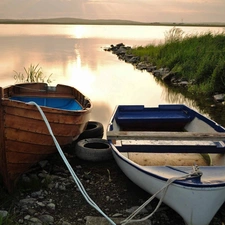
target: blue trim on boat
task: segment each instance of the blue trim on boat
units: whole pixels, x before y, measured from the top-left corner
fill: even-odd
[[[11,97],[10,100],[23,102],[26,103],[30,102],[32,101],[36,103],[40,106],[48,107],[63,110],[69,110],[73,111],[82,110],[82,106],[74,99],[70,98],[49,97],[40,97],[22,96],[13,96],[15,97]]]
[[[128,144],[130,145],[123,144],[122,146],[118,146],[117,149],[121,152],[132,152],[151,153],[200,153],[223,154],[225,153],[225,149],[224,145],[221,144],[225,142],[212,142],[207,145],[202,145],[199,143],[195,145],[190,145],[186,144],[184,145],[181,143],[176,145],[174,144],[167,144],[163,145],[149,144],[134,145]]]
[[[203,188],[224,187],[225,185],[225,166],[201,166],[200,169],[203,173],[202,177],[189,178],[187,179],[174,181],[173,183],[184,186],[188,187],[199,188]],[[130,163],[129,160],[126,160],[119,154],[114,150],[113,150],[116,155],[122,160],[126,163],[140,171],[150,176],[154,177],[163,181],[167,181],[169,179],[173,177],[181,176],[181,173],[187,174],[191,172],[193,167],[189,166],[176,166],[172,167],[168,166],[152,166],[146,167],[149,171],[142,169],[142,167],[145,168],[145,166],[141,166],[139,167],[134,164]],[[111,143],[112,148],[117,148]]]
[[[141,128],[145,127],[147,120],[150,125],[155,122],[157,126],[161,122],[162,127],[166,124],[163,122],[169,120],[171,123],[175,122],[177,116],[177,121],[190,121],[196,117],[206,123],[218,132],[225,132],[224,128],[212,120],[182,104],[160,105],[155,108],[146,108],[142,105],[119,105],[115,110],[113,116],[110,121],[110,125],[108,127],[108,131],[114,131],[113,122],[115,119],[119,126],[122,124],[126,127],[131,128],[126,130],[131,131],[137,124]],[[109,140],[112,147],[112,151],[125,163],[147,175],[166,182],[168,179],[191,173],[193,169],[192,166],[141,166],[134,163],[123,157],[119,152],[149,152],[149,148],[152,148],[150,152],[158,151],[165,152],[173,150],[175,152],[194,152],[202,152],[220,153],[224,151],[224,146],[219,142],[213,142],[213,144],[208,146],[201,145],[195,146],[192,151],[192,146],[184,146],[180,145],[174,146],[139,145],[141,146],[133,145],[128,145],[116,146]],[[174,181],[175,184],[190,188],[217,188],[225,186],[225,166],[200,166],[199,168],[203,175],[198,177],[191,177],[187,179]]]

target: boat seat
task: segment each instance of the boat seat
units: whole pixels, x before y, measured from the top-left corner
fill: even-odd
[[[221,153],[225,153],[225,145],[224,141],[214,141],[216,142],[210,141],[178,141],[158,140],[120,140],[122,141],[117,141],[116,145],[119,151],[124,152],[132,152],[161,153],[214,153],[216,154]]]
[[[136,120],[141,121],[139,120],[150,121],[159,121],[163,120],[168,121],[183,121],[187,122],[191,121],[191,117],[181,112],[172,113],[170,112],[160,112],[162,113],[148,114],[149,113],[143,114],[143,113],[139,115],[138,113],[134,114],[130,113],[132,114],[126,115],[128,114],[122,115],[124,114],[119,115],[116,118],[117,123],[126,121],[127,122],[131,122]]]
[[[186,114],[185,112],[181,111],[159,111],[151,113],[147,112],[135,112],[127,114],[125,113],[119,113],[116,118],[115,118],[118,125],[124,130],[156,130],[182,130],[186,124],[192,120],[193,118]]]

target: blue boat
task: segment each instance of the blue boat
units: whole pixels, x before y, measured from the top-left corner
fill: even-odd
[[[121,105],[117,106],[110,120],[107,130],[107,138],[111,145],[114,157],[117,163],[126,176],[143,189],[153,195],[157,193],[156,197],[160,199],[166,204],[176,211],[184,220],[187,225],[208,225],[225,200],[225,128],[196,111],[182,104],[169,104],[156,107],[146,107],[142,105]]]

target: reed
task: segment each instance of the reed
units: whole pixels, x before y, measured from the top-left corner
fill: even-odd
[[[28,68],[25,68],[24,66],[25,76],[24,74],[20,72],[14,71],[14,79],[15,79],[17,83],[23,83],[27,82],[32,83],[37,82],[45,82],[50,83],[52,82],[51,78],[52,74],[50,74],[46,79],[46,76],[44,76],[42,69],[43,68],[38,65],[40,64],[34,65],[31,64]]]
[[[138,46],[130,50],[132,54],[138,56],[143,60],[148,61],[159,68],[166,67],[170,70],[175,73],[177,78],[182,78],[188,81],[192,81],[192,84],[188,86],[188,91],[194,94],[199,94],[210,95],[216,92],[225,92],[225,32],[216,33],[208,32],[190,35],[184,35],[184,32],[179,28],[174,27],[165,34],[165,41],[157,45],[151,44],[144,46]]]

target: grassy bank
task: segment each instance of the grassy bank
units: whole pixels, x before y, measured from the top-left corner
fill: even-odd
[[[131,54],[138,56],[143,60],[151,63],[159,68],[166,67],[175,74],[178,79],[182,79],[190,81],[191,85],[188,85],[188,91],[195,94],[211,95],[218,92],[225,93],[225,32],[214,34],[210,32],[191,35],[184,35],[184,32],[179,28],[174,27],[165,34],[165,42],[158,45],[151,44],[146,46],[139,46],[131,49]]]

